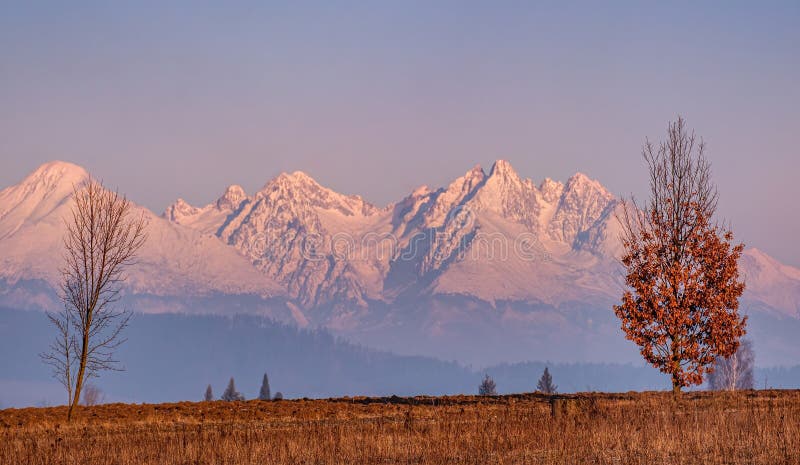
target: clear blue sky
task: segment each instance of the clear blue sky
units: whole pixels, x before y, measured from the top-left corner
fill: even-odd
[[[442,185],[477,163],[487,165],[497,158],[507,158],[525,177],[565,179],[578,170],[600,180],[615,193],[644,195],[646,183],[639,149],[645,137],[661,138],[668,121],[680,113],[706,139],[722,197],[721,210],[741,239],[793,265],[800,265],[799,152],[796,138],[800,131],[800,2],[409,2],[128,2],[19,2],[0,2],[0,187],[15,183],[42,162],[55,158],[76,162],[158,213],[178,196],[196,204],[208,203],[230,183],[241,183],[250,193],[280,171],[302,169],[330,187],[382,204],[401,198],[419,184]]]

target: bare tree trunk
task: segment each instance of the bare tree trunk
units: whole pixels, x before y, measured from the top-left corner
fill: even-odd
[[[81,393],[86,370],[86,364],[88,356],[86,348],[89,346],[89,336],[88,331],[83,334],[82,347],[79,362],[79,370],[77,375],[73,398],[69,406],[67,418],[70,421],[75,408],[79,403]]]
[[[739,360],[738,353],[734,353],[731,357],[731,374],[730,379],[729,390],[733,391],[736,390],[738,384],[739,366]]]

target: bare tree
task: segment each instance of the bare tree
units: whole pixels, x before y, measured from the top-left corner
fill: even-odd
[[[104,396],[100,388],[92,384],[87,384],[83,390],[83,405],[88,406],[92,406],[97,405],[103,402]]]
[[[751,340],[747,339],[743,339],[740,343],[738,350],[732,355],[728,357],[717,357],[713,366],[713,371],[709,373],[708,380],[709,388],[713,390],[730,390],[753,389],[755,385],[754,374],[755,357]]]
[[[48,313],[48,317],[57,330],[57,336],[47,353],[41,354],[42,359],[53,368],[54,375],[66,388],[69,401],[68,420],[72,419],[73,411],[79,402],[85,381],[105,370],[121,370],[113,353],[126,340],[120,336],[131,316],[131,312],[117,307],[121,289],[126,277],[125,269],[134,263],[136,254],[146,240],[146,223],[144,215],[135,215],[132,204],[122,195],[104,188],[100,182],[90,179],[81,187],[75,187],[73,195],[74,203],[70,217],[66,219],[64,266],[61,270],[62,279],[61,290],[63,310],[58,313]]]

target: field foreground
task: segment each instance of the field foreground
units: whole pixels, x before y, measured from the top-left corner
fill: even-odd
[[[82,408],[74,422],[65,423],[66,407],[0,410],[0,464],[400,464],[734,464],[800,464],[800,391],[748,391],[735,393],[690,392],[675,400],[670,393],[584,394],[561,396],[554,404],[549,396],[534,394],[481,397],[349,398],[316,400],[178,403],[172,404],[112,404]]]

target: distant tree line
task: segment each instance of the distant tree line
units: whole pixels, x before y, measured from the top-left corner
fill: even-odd
[[[546,394],[557,394],[557,387],[553,382],[553,378],[549,371],[548,367],[545,367],[542,375],[537,383],[536,391]],[[497,386],[493,378],[486,374],[478,389],[478,394],[482,396],[493,396],[497,395]]]
[[[280,392],[276,392],[272,397],[267,373],[263,374],[262,382],[257,399],[265,401],[274,400],[282,400],[284,395]],[[233,377],[231,377],[225,390],[220,398],[223,401],[243,401],[247,399],[242,393],[238,391],[235,385],[235,381]],[[204,401],[211,401],[215,400],[212,387],[209,383],[205,391]]]
[[[708,389],[713,390],[742,390],[755,388],[755,356],[752,341],[748,339],[743,339],[734,353],[728,357],[717,356],[707,377]],[[549,367],[545,366],[543,372],[536,385],[536,391],[546,394],[558,394],[558,386],[554,383]],[[482,396],[490,396],[497,395],[497,384],[491,376],[486,374],[478,388],[478,394]],[[592,389],[587,385],[587,391]]]

